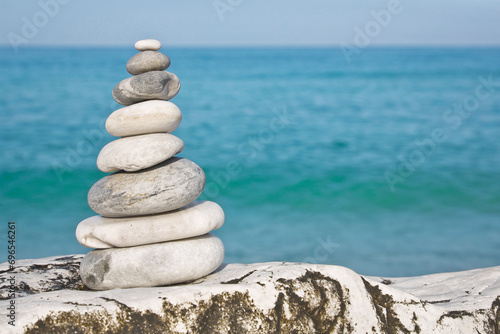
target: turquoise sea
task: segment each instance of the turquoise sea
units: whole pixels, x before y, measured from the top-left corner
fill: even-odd
[[[203,198],[218,202],[226,212],[226,224],[214,233],[226,244],[226,262],[296,261],[342,265],[366,275],[406,276],[500,265],[500,48],[376,48],[360,50],[348,63],[339,48],[162,48],[172,61],[169,71],[178,74],[183,88],[172,101],[183,111],[183,121],[174,134],[184,140],[185,149],[181,156],[191,159],[206,171],[207,185]],[[87,204],[87,191],[103,175],[95,165],[97,153],[112,138],[102,126],[109,113],[119,108],[110,94],[116,83],[129,76],[124,65],[135,52],[132,48],[25,48],[16,53],[8,48],[1,48],[0,59],[0,263],[7,259],[7,221],[16,221],[17,258],[30,258],[88,252],[73,236],[78,222],[94,214]]]

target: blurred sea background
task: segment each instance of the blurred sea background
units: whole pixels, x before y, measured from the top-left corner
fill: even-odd
[[[183,87],[172,101],[183,111],[183,121],[174,134],[184,140],[185,150],[179,155],[191,159],[205,170],[208,184],[202,197],[220,203],[226,214],[225,226],[215,232],[226,246],[226,262],[291,261],[343,265],[365,275],[408,276],[500,265],[500,48],[367,48],[347,59],[339,48],[161,48],[173,61],[168,71],[177,74]],[[16,221],[17,258],[35,258],[91,251],[77,243],[74,233],[78,222],[95,214],[87,205],[87,191],[104,175],[94,165],[100,149],[115,138],[105,132],[104,121],[119,106],[110,95],[116,83],[130,76],[125,69],[126,61],[137,52],[132,48],[26,48],[16,54],[11,48],[0,48],[0,231],[1,239],[0,262],[7,261],[7,221]]]

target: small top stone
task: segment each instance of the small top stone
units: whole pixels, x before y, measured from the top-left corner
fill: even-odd
[[[135,48],[139,51],[156,51],[160,49],[161,48],[161,44],[158,40],[152,39],[143,39],[145,40],[140,40],[135,43]]]

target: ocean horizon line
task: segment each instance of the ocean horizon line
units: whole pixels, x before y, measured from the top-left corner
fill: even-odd
[[[279,45],[263,44],[243,44],[239,45],[221,44],[204,44],[192,45],[174,44],[170,45],[166,44],[165,47],[177,49],[240,49],[341,49],[345,45],[309,44],[300,45],[286,44]],[[428,49],[446,49],[450,50],[457,49],[500,49],[500,44],[447,44],[443,45],[431,44],[381,44],[377,45],[370,45],[361,47],[362,50],[373,49],[371,50],[383,49],[381,50],[392,49],[402,50],[407,49],[419,49],[423,50]],[[37,44],[33,45],[23,45],[18,50],[29,49],[110,49],[116,50],[125,49],[130,49],[129,44],[125,45],[80,44]],[[10,44],[2,43],[0,49],[11,49],[15,51]]]

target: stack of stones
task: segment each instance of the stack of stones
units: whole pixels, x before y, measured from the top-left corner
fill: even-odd
[[[92,289],[101,290],[121,288],[159,286],[191,281],[205,276],[219,267],[224,257],[224,248],[221,240],[208,232],[220,227],[224,222],[224,213],[218,204],[209,201],[193,202],[202,192],[205,185],[205,175],[202,169],[190,160],[174,156],[183,150],[183,141],[170,133],[181,123],[182,113],[176,105],[168,101],[176,95],[181,87],[177,75],[164,71],[170,66],[170,59],[158,51],[162,45],[157,40],[141,40],[134,45],[139,52],[128,61],[126,68],[132,76],[120,82],[113,90],[113,97],[119,103],[126,106],[113,112],[106,121],[106,129],[111,135],[123,138],[111,142],[102,149],[97,159],[97,167],[104,172],[116,172],[103,178],[93,185],[88,194],[88,201],[91,208],[100,215],[91,217],[81,222],[76,229],[76,237],[82,245],[96,249],[87,254],[81,262],[80,275],[85,285]]]

